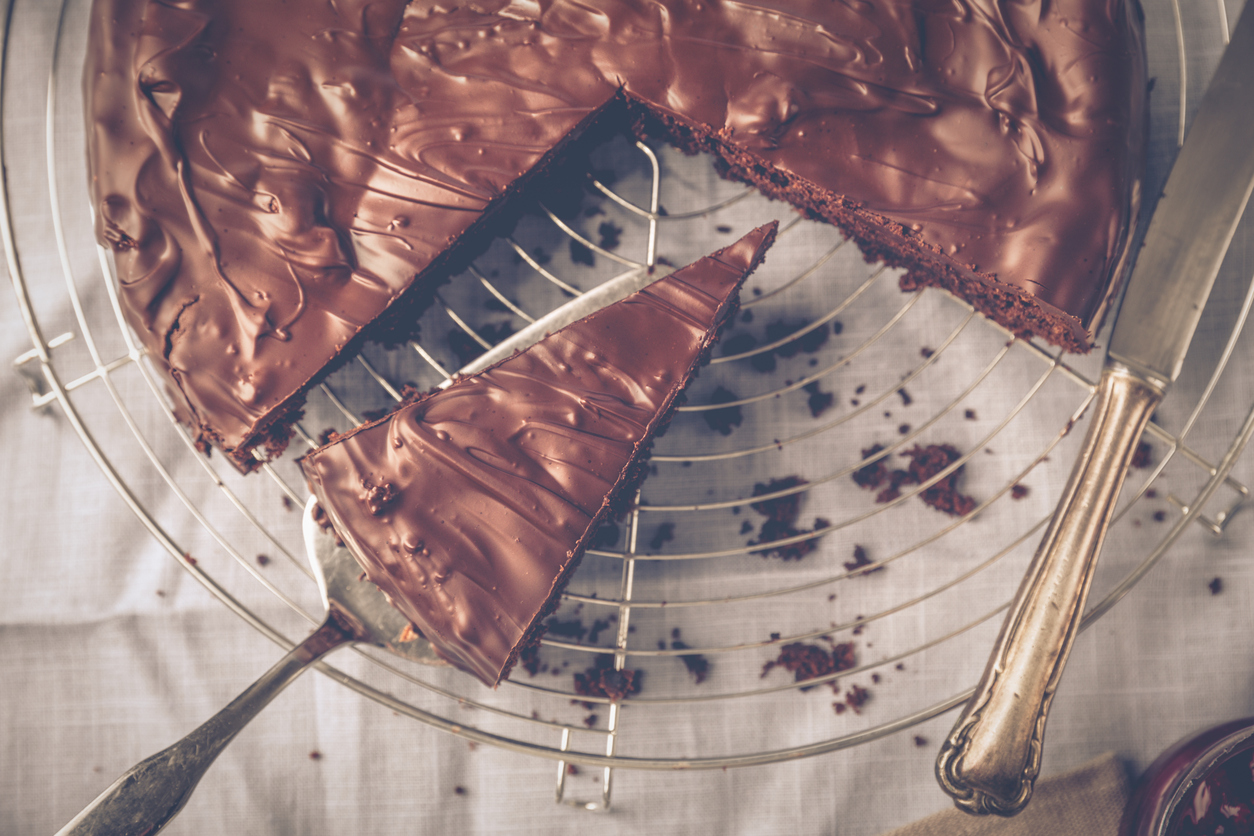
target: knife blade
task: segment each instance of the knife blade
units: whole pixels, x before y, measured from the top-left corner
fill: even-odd
[[[1108,357],[1143,376],[1167,384],[1176,380],[1222,261],[1254,186],[1254,24],[1248,2],[1174,164],[1151,220],[1142,249],[1134,267],[1110,343]]]
[[[1229,244],[1254,188],[1254,3],[1247,3],[1167,180],[1127,286],[1096,395],[1086,437],[1056,511],[1014,599],[981,680],[939,753],[936,766],[937,780],[959,808],[975,814],[1015,815],[1028,803],[1039,771],[1048,711],[1080,623],[1096,563],[1132,454],[1148,421],[1172,382],[1176,380]]]

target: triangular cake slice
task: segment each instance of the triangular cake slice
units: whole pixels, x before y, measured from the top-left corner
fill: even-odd
[[[386,418],[364,425],[302,458],[301,466],[324,511],[372,580],[447,661],[493,686],[508,675],[521,650],[534,643],[592,535],[621,496],[638,483],[653,436],[667,421],[675,400],[709,350],[722,323],[736,307],[739,287],[775,238],[774,223],[549,336],[489,368],[408,403]]]

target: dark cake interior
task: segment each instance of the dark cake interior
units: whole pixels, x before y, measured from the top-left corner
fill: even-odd
[[[775,238],[774,223],[549,336],[485,370],[406,403],[390,416],[361,426],[301,459],[301,466],[320,504],[373,581],[447,661],[493,686],[508,674],[522,650],[538,641],[542,626],[591,538],[613,508],[639,482],[651,440],[667,419],[677,397],[708,353],[720,327],[736,308],[738,289]]]
[[[244,469],[282,449],[307,389],[368,336],[404,337],[439,285],[507,222],[513,196],[568,151],[573,140],[623,128],[716,155],[725,173],[837,225],[858,241],[866,255],[908,269],[902,286],[943,285],[1018,334],[1036,334],[1071,350],[1086,351],[1117,286],[1137,205],[1145,123],[1145,76],[1136,0],[1059,0],[1050,3],[796,0],[786,6],[705,0],[625,0],[447,3],[389,0],[286,4],[273,0],[95,0],[84,77],[91,183],[99,239],[113,250],[126,316],[166,379],[176,412],[203,444],[217,445]]]

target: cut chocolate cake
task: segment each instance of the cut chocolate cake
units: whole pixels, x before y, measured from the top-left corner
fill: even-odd
[[[402,405],[392,416],[364,425],[304,457],[300,463],[318,501],[373,581],[446,660],[493,686],[508,674],[521,651],[535,642],[568,577],[610,509],[643,475],[642,461],[677,397],[709,350],[718,329],[735,308],[738,289],[775,237],[773,224],[573,324],[483,371]]]
[[[95,0],[84,77],[91,182],[98,238],[113,250],[126,317],[167,379],[176,410],[202,443],[218,445],[244,468],[255,465],[252,449],[281,450],[308,387],[368,336],[402,336],[442,282],[493,235],[526,179],[544,173],[574,138],[625,127],[716,155],[725,173],[843,228],[870,256],[907,269],[902,286],[945,286],[1018,334],[1036,334],[1071,350],[1085,351],[1115,291],[1138,201],[1145,128],[1146,81],[1137,0],[878,0],[757,3],[722,0],[346,0],[294,3],[271,0]]]

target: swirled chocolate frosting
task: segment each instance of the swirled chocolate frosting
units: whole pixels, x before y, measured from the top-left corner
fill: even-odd
[[[411,0],[288,2],[278,0],[95,0],[84,80],[97,234],[113,251],[127,317],[165,373],[179,414],[199,435],[246,463],[252,446],[282,444],[282,427],[309,384],[399,298],[420,303],[513,191],[589,124],[617,113],[638,130],[658,132],[683,147],[718,154],[726,171],[845,229],[873,256],[909,268],[903,285],[939,284],[956,292],[1019,334],[1036,333],[1070,349],[1085,350],[1114,290],[1138,198],[1145,115],[1145,73],[1136,0]]]
[[[448,661],[493,686],[507,674],[521,646],[537,639],[542,619],[555,604],[565,580],[615,499],[638,479],[640,463],[674,401],[713,342],[718,327],[735,306],[738,288],[774,239],[773,224],[552,335],[488,369],[403,406],[389,417],[362,427],[305,456],[300,464],[320,504],[373,581]]]

